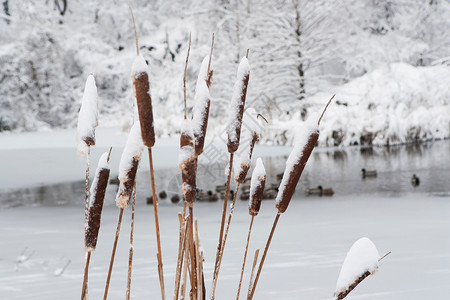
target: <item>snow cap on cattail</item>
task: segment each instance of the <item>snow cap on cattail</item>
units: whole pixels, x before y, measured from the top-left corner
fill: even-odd
[[[132,77],[134,86],[141,130],[142,140],[145,146],[150,148],[154,146],[155,140],[154,124],[152,106],[152,102],[150,94],[149,71],[148,66],[145,60],[142,55],[138,55],[133,63],[132,70]]]
[[[250,189],[249,204],[249,215],[256,216],[259,212],[264,191],[266,178],[266,172],[261,158],[258,158],[254,169],[252,173]]]
[[[98,164],[95,174],[95,176],[91,186],[90,193],[90,197],[88,215],[88,219],[87,226],[85,232],[85,246],[87,251],[94,251],[96,247],[99,229],[100,227],[102,209],[107,185],[110,173],[109,158],[110,153],[106,152],[100,157]]]
[[[368,276],[373,274],[377,271],[380,258],[379,253],[374,243],[370,239],[363,237],[356,241],[352,246],[347,254],[341,269],[337,282],[335,293],[335,299],[342,299],[346,296],[363,280]]]
[[[234,178],[237,183],[243,183],[250,167],[253,150],[256,143],[260,140],[261,125],[258,119],[257,120],[258,115],[253,108],[249,108],[245,110],[242,125],[243,126],[242,131],[240,145],[238,153],[234,158]]]
[[[139,122],[135,122],[131,129],[124,149],[121,158],[119,166],[119,174],[118,178],[120,182],[116,198],[116,205],[120,208],[126,208],[128,205],[133,191],[139,162],[143,151],[145,147],[142,140],[141,134],[141,130]]]
[[[204,142],[206,134],[209,113],[210,107],[210,97],[209,88],[206,81],[208,76],[208,68],[209,56],[206,56],[203,60],[201,66],[198,76],[197,82],[195,90],[195,98],[194,96],[195,103],[193,109],[193,117],[192,121],[193,131],[195,139],[195,146],[194,144],[195,155],[198,156],[203,152]]]
[[[279,213],[285,212],[294,193],[298,182],[311,153],[315,146],[319,136],[319,131],[318,122],[319,116],[317,113],[313,113],[301,127],[299,127],[295,135],[293,148],[286,162],[286,166],[276,199],[276,207]]]
[[[95,129],[98,124],[98,100],[97,89],[94,77],[91,73],[87,78],[86,82],[78,118],[77,129],[78,151],[81,156],[86,156],[88,151],[88,147],[95,145]]]
[[[249,78],[250,69],[247,57],[243,57],[239,65],[237,73],[237,78],[235,84],[233,88],[233,92],[231,101],[230,106],[230,113],[229,117],[227,130],[228,138],[227,145],[229,153],[234,153],[238,149],[239,145],[240,136],[245,103]]]

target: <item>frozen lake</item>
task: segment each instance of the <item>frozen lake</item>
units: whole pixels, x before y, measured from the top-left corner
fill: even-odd
[[[368,278],[349,295],[348,299],[416,300],[423,299],[446,300],[450,292],[450,227],[448,223],[450,214],[450,199],[446,197],[435,197],[422,194],[409,194],[402,197],[356,196],[341,196],[317,199],[310,198],[293,201],[287,212],[281,216],[254,299],[331,299],[342,262],[351,245],[360,237],[367,236],[377,245],[380,255],[392,250],[391,255],[381,262],[380,270],[375,275]],[[49,206],[45,207],[22,207],[0,210],[0,294],[2,299],[16,300],[33,299],[79,299],[83,272],[83,212],[81,207],[69,206]],[[160,299],[156,268],[156,250],[152,207],[139,205],[136,212],[135,235],[135,257],[133,271],[132,294],[134,299]],[[217,299],[232,299],[236,292],[249,220],[245,202],[238,202],[231,228],[217,288]],[[110,206],[104,209],[97,250],[93,253],[90,271],[89,299],[101,299],[103,292],[118,212],[117,208]],[[205,278],[209,290],[211,280],[222,202],[196,204],[195,214],[198,218],[202,245],[206,251]],[[161,204],[160,209],[161,234],[167,295],[172,295],[177,246],[177,212],[181,210],[180,206]],[[110,291],[110,299],[121,299],[125,294],[130,214],[127,210],[124,218]],[[275,214],[274,202],[265,200],[255,222],[249,252],[250,260],[257,247],[263,248]],[[72,262],[61,276],[54,276],[55,271],[63,266],[69,258]],[[16,261],[25,248],[25,256],[32,254],[30,258],[21,264]],[[243,290],[248,286],[249,275],[247,271],[243,283]]]
[[[360,237],[367,236],[377,245],[380,255],[392,250],[391,255],[382,261],[379,272],[366,280],[346,299],[379,299],[390,300],[447,299],[450,292],[450,210],[449,165],[450,141],[444,141],[410,146],[374,148],[316,149],[310,159],[289,209],[280,219],[254,299],[331,299],[342,262],[351,246]],[[80,295],[84,260],[83,238],[84,162],[76,157],[71,132],[0,137],[0,248],[0,299],[78,299]],[[156,250],[152,207],[145,205],[145,198],[150,194],[147,156],[138,172],[138,190],[135,232],[135,257],[133,269],[132,298],[137,299],[160,299],[156,268]],[[238,200],[225,253],[216,294],[218,300],[235,298],[249,220],[246,202]],[[116,186],[109,186],[107,193],[97,249],[92,256],[89,281],[90,300],[102,298],[118,213],[114,200]],[[183,208],[166,200],[160,202],[160,216],[166,291],[167,296],[172,295],[178,238],[177,213]],[[205,272],[206,288],[210,289],[221,211],[223,202],[196,203],[195,214],[198,219],[202,245],[206,252]],[[165,190],[170,194],[178,193],[180,180],[176,167],[177,139],[159,141],[154,150],[158,191]],[[126,211],[110,290],[110,299],[122,298],[125,294],[130,212]],[[269,200],[263,202],[261,212],[255,220],[243,288],[247,289],[250,261],[256,248],[263,248],[275,215],[274,202]],[[199,188],[212,189],[215,185],[224,183],[225,153],[208,153],[202,160],[203,165],[199,169]],[[290,148],[257,146],[255,156],[263,156],[269,180],[273,182],[277,174],[282,172]],[[117,168],[125,137],[109,129],[102,130],[98,144],[93,150],[93,169],[101,152],[107,150],[113,140],[112,175]],[[334,188],[334,197],[306,197],[305,190],[318,185]],[[377,170],[378,177],[362,179],[360,172],[363,167]],[[419,187],[413,187],[410,180],[413,173],[421,178]],[[70,261],[67,269],[60,276],[57,271]]]

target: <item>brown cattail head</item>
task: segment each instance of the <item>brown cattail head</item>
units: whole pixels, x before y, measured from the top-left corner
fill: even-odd
[[[119,166],[119,187],[118,192],[116,198],[116,205],[120,208],[126,208],[130,201],[132,194],[136,177],[137,170],[144,146],[141,136],[141,131],[140,127],[139,122],[135,122],[131,129],[124,149],[122,155]]]
[[[145,60],[142,55],[138,55],[135,60],[133,64],[132,71],[133,85],[134,85],[138,111],[141,130],[142,140],[145,146],[149,148],[153,147],[155,143],[154,121],[153,117],[152,104],[150,93],[150,89],[149,76],[148,66]]]
[[[313,114],[308,119],[303,126],[297,133],[295,138],[294,147],[286,163],[286,167],[279,189],[276,199],[276,207],[279,213],[284,213],[286,210],[293,195],[304,168],[317,142],[319,135],[319,131],[317,122],[318,118],[318,114]]]
[[[255,144],[259,141],[260,137],[261,125],[257,118],[258,114],[256,112],[253,108],[249,108],[244,112],[243,124],[243,128],[241,137],[240,147],[238,151],[238,155],[235,156],[234,171],[235,176],[234,178],[237,183],[243,183],[245,179],[250,168],[251,160],[253,151]]]
[[[196,180],[197,160],[194,154],[194,139],[190,120],[184,119],[182,128],[181,133],[180,141],[179,164],[179,168],[182,173],[182,181],[183,183],[182,188],[183,194],[187,202],[193,203],[196,198]]]
[[[199,156],[203,151],[204,144],[206,133],[208,121],[209,112],[210,108],[210,99],[209,86],[207,85],[208,75],[208,67],[209,57],[207,56],[203,59],[199,73],[195,91],[195,102],[193,110],[193,118],[192,123],[195,141],[194,149],[195,153],[195,156]]]
[[[227,130],[228,138],[227,145],[229,153],[234,153],[238,149],[239,145],[240,136],[245,103],[250,71],[248,60],[246,57],[242,58],[242,59],[237,72],[237,78],[233,89],[233,93],[231,101],[230,113]]]
[[[266,179],[266,174],[264,166],[261,158],[258,158],[256,164],[255,168],[252,174],[250,191],[249,202],[249,215],[256,216],[259,212],[264,191]]]
[[[105,194],[110,172],[109,163],[109,153],[105,152],[101,157],[99,161],[94,180],[91,186],[90,193],[90,198],[88,216],[88,221],[87,226],[85,230],[85,246],[87,251],[94,251],[96,247],[99,229],[100,227],[102,209],[104,201]]]
[[[98,100],[97,89],[94,77],[91,73],[87,78],[86,82],[77,124],[78,150],[81,156],[86,156],[88,147],[95,145],[95,129],[98,125]]]

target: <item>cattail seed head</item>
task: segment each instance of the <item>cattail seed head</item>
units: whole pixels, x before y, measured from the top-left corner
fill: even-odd
[[[135,122],[131,129],[124,149],[121,158],[119,166],[119,187],[118,192],[116,198],[116,205],[120,208],[125,208],[128,206],[133,190],[137,171],[142,152],[145,148],[141,137],[141,131],[140,127],[139,122]]]
[[[316,144],[319,137],[319,131],[317,123],[318,118],[318,114],[313,114],[308,119],[303,126],[297,133],[295,138],[294,147],[286,162],[286,167],[279,189],[276,199],[276,207],[279,213],[283,213],[285,212],[294,193],[298,182],[309,158]]]
[[[150,90],[149,75],[148,66],[145,60],[142,55],[138,55],[133,63],[132,72],[133,86],[134,84],[136,98],[139,117],[141,129],[142,140],[145,146],[149,148],[153,147],[155,143],[154,121],[153,116],[152,106],[152,102],[150,94]]]
[[[243,57],[237,71],[237,78],[235,84],[233,88],[233,93],[231,101],[230,113],[227,130],[228,138],[227,143],[228,153],[234,153],[238,149],[239,145],[240,136],[245,103],[250,72],[250,68],[246,57]]]
[[[85,246],[87,251],[94,251],[96,247],[97,242],[98,234],[100,227],[102,209],[104,201],[105,194],[110,172],[108,156],[110,154],[106,152],[100,158],[93,182],[91,186],[90,193],[90,198],[88,214],[88,219],[87,226],[85,232]]]
[[[196,180],[197,160],[194,154],[194,138],[191,125],[191,121],[186,118],[183,122],[180,139],[179,167],[181,171],[182,175],[182,191],[185,198],[187,202],[192,203],[196,200]]]
[[[266,174],[264,166],[261,158],[258,158],[256,164],[255,168],[252,174],[250,191],[249,202],[249,215],[256,216],[259,212],[264,191],[266,179]]]

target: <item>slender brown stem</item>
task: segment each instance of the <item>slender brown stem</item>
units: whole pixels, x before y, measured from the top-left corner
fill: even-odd
[[[186,76],[188,63],[190,51],[191,43],[191,33],[189,33],[189,41],[188,50],[186,58],[184,73],[183,80],[184,99],[184,118],[186,121],[187,117],[187,109],[186,90]]]
[[[248,60],[249,53],[249,49],[247,49],[246,52],[246,57]]]
[[[277,214],[273,224],[268,240],[265,247],[263,255],[261,259],[254,283],[252,289],[249,300],[253,299],[253,295],[254,295],[259,277],[261,273],[262,268],[267,254],[272,238],[276,227],[280,216],[282,214],[278,213]]]
[[[180,299],[183,300],[185,299],[186,286],[187,274],[187,269],[189,262],[189,243],[185,244],[185,251],[184,249],[185,257],[185,261],[183,269],[183,277],[181,287],[181,292]],[[186,224],[186,232],[185,236],[187,240],[188,230],[189,232],[189,225],[187,221]]]
[[[131,222],[130,241],[129,252],[128,271],[127,282],[126,299],[129,300],[130,298],[131,275],[132,273],[133,253],[134,249],[133,248],[134,226],[135,207],[136,191],[136,182],[135,180],[134,186],[134,190],[132,202]]]
[[[215,276],[219,258],[220,253],[222,246],[223,235],[225,220],[227,208],[227,204],[229,195],[230,184],[232,171],[233,159],[234,153],[230,153],[229,166],[228,175],[227,179],[225,196],[222,215],[220,231],[219,235],[219,239],[216,253],[215,266],[213,276]],[[213,283],[215,279],[213,277]]]
[[[197,279],[196,264],[196,256],[195,249],[194,240],[193,213],[193,203],[189,203],[189,219],[188,217],[190,230],[189,233],[189,245],[190,261],[191,267],[190,271],[191,277],[191,286],[193,299],[197,299],[197,283],[198,277]]]
[[[211,78],[212,73],[210,72],[210,68],[211,64],[213,51],[214,45],[214,34],[213,32],[212,37],[211,46],[209,59],[207,73],[207,87],[209,88],[211,84]]]
[[[236,188],[236,192],[234,195],[230,210],[230,212],[228,216],[227,225],[225,232],[225,233],[220,251],[219,257],[217,265],[213,279],[213,282],[211,295],[211,299],[215,299],[215,291],[219,274],[221,263],[223,256],[227,238],[234,210],[235,203],[239,189],[240,185],[240,183],[238,183]]]
[[[110,280],[112,272],[115,256],[118,240],[120,232],[120,228],[121,226],[123,213],[124,209],[120,208],[118,220],[113,248],[110,261],[108,273],[105,288],[103,300],[106,300],[107,298],[109,288]]]
[[[202,286],[203,288],[201,277],[202,279],[202,266],[200,250],[199,248],[200,246],[198,231],[198,224],[196,219],[194,223],[195,240],[195,244],[196,264],[197,292],[198,297],[196,298],[202,299]]]
[[[389,252],[384,255],[380,258],[378,259],[378,263],[379,262],[392,253],[391,252],[390,250]]]
[[[82,288],[81,300],[85,300],[85,298],[87,294],[87,290],[88,274],[89,265],[90,261],[91,253],[92,252],[88,251],[86,256],[85,263],[84,276]]]
[[[251,233],[253,223],[254,219],[254,215],[251,216],[251,221],[249,227],[247,240],[245,250],[244,256],[241,273],[238,288],[236,300],[240,299],[239,298],[241,287],[243,277],[246,261],[246,260],[248,249]]]
[[[152,154],[152,149],[148,148],[150,168],[151,180],[152,190],[153,204],[154,212],[155,224],[157,243],[157,251],[158,267],[158,271],[160,283],[162,300],[166,299],[165,298],[164,283],[163,269],[162,256],[161,248],[160,233],[159,225],[158,210],[158,203],[156,195],[156,189],[154,173]]]
[[[174,299],[177,300],[178,298],[180,283],[181,274],[183,263],[183,259],[185,255],[186,233],[186,223],[182,217],[181,213],[179,213],[180,225],[180,234],[179,245],[178,256],[176,274],[175,278],[175,282]]]
[[[335,96],[335,93],[328,102],[321,115],[318,121],[318,125],[320,125],[320,122],[325,113],[327,109],[327,108]]]
[[[250,296],[253,285],[252,286],[253,282],[254,273],[256,266],[258,257],[260,249],[256,249],[254,257],[253,262],[250,279],[249,282],[249,286],[247,296],[247,300],[250,299]]]
[[[136,47],[137,55],[139,55],[139,50],[138,41],[137,32],[136,28],[135,21],[131,6],[130,2],[128,0],[128,4],[131,15],[133,26],[134,30],[135,38]]]

